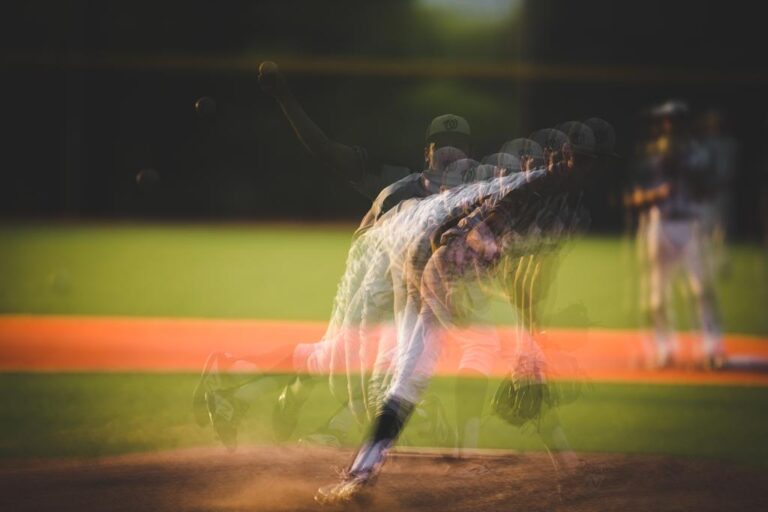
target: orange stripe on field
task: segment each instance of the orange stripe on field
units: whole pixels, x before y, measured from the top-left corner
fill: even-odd
[[[239,354],[257,353],[267,349],[278,352],[283,345],[287,354],[295,342],[309,342],[318,340],[325,330],[324,323],[233,320],[139,318],[134,317],[0,316],[0,370],[199,370],[210,351],[227,351]]]
[[[258,355],[260,363],[269,368],[286,359],[297,342],[317,342],[325,332],[326,323],[284,321],[114,317],[41,316],[15,316],[0,316],[0,371],[199,371],[210,351],[226,351],[239,356]],[[686,370],[640,370],[645,336],[642,331],[559,329],[551,330],[540,340],[553,367],[560,368],[552,372],[555,378],[587,377],[596,380],[636,382],[768,385],[768,374],[727,371],[709,372]],[[752,356],[768,360],[768,340],[750,336],[728,335],[725,342],[728,356]],[[456,373],[461,354],[455,345],[448,344],[438,364],[437,373],[447,375]],[[682,359],[690,359],[696,340],[695,336],[682,334],[680,338]],[[498,333],[503,337],[514,337],[514,327],[501,327]],[[291,371],[290,363],[273,369]],[[494,373],[501,376],[505,370],[499,367]]]

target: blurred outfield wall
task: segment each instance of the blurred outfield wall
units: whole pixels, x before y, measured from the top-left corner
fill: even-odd
[[[729,113],[728,124],[744,149],[735,180],[737,235],[756,235],[762,227],[757,213],[767,175],[762,141],[766,135],[766,69],[761,56],[760,19],[747,6],[724,9],[695,2],[644,2],[621,5],[605,1],[485,0],[472,3],[442,0],[391,0],[386,2],[240,1],[217,7],[207,2],[61,2],[43,0],[11,6],[5,21],[6,43],[0,53],[0,65],[5,72],[7,144],[2,156],[7,181],[0,191],[0,216],[9,217],[312,219],[358,218],[368,201],[318,168],[297,142],[274,102],[259,92],[256,80],[257,64],[266,57],[281,62],[296,93],[308,111],[331,136],[346,143],[363,145],[380,160],[420,168],[423,130],[430,118],[446,111],[464,114],[473,123],[476,157],[495,152],[503,141],[568,120],[599,115],[616,125],[619,159],[602,186],[589,197],[596,230],[620,230],[623,213],[615,206],[638,136],[638,112],[650,104],[671,97],[687,97],[695,109],[717,106]],[[196,116],[191,105],[203,94],[217,99],[217,115],[206,119]],[[152,187],[136,186],[136,174],[144,169],[154,169],[161,179]]]

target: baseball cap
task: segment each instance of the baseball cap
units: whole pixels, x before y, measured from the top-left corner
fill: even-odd
[[[595,155],[596,139],[594,132],[587,124],[576,121],[569,121],[558,126],[559,130],[566,134],[567,138],[575,152],[586,155]]]
[[[601,118],[593,117],[583,122],[592,130],[595,140],[595,150],[598,155],[618,158],[619,156],[615,151],[616,134],[612,125]]]
[[[530,139],[539,144],[542,150],[546,148],[556,151],[559,151],[563,144],[569,141],[568,136],[559,129],[551,128],[544,128],[538,130],[531,134]]]
[[[427,142],[431,142],[435,136],[445,134],[457,134],[467,136],[471,136],[471,132],[469,124],[463,117],[452,114],[445,114],[436,117],[431,121],[427,128],[425,138]]]
[[[669,100],[669,101],[651,108],[650,115],[652,118],[669,117],[682,117],[687,116],[690,112],[690,108],[686,102],[682,100]]]

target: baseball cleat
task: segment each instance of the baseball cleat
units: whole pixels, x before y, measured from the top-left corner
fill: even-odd
[[[247,407],[244,403],[234,397],[232,391],[211,391],[205,393],[205,398],[209,420],[213,428],[217,438],[231,453],[235,451],[237,444],[237,427]]]
[[[291,436],[295,429],[298,422],[298,417],[300,409],[305,401],[301,399],[291,390],[291,384],[287,384],[279,395],[273,410],[272,421],[275,438],[279,441],[285,441]]]
[[[410,428],[422,436],[426,436],[431,441],[438,445],[447,446],[454,446],[457,442],[457,435],[450,425],[443,404],[435,394],[428,394],[415,408],[412,416],[410,420]]]
[[[221,372],[222,366],[226,368],[231,363],[232,357],[229,353],[212,352],[207,359],[197,385],[193,393],[192,406],[193,416],[198,426],[203,427],[209,424],[209,417],[206,402],[206,393],[223,387],[223,382]]]
[[[354,500],[359,502],[367,500],[370,496],[369,491],[381,470],[392,442],[389,438],[378,441],[369,441],[361,447],[349,469],[343,472],[341,482],[322,487],[316,492],[315,499],[318,503],[325,505],[349,503]]]
[[[322,505],[336,505],[349,503],[354,501],[359,502],[368,501],[370,498],[370,490],[374,479],[370,472],[354,474],[350,473],[344,476],[341,482],[324,486],[319,488],[314,497],[315,501]]]
[[[303,446],[318,446],[340,448],[347,436],[344,432],[334,429],[322,428],[303,437],[298,440],[299,444]]]
[[[722,353],[718,353],[714,354],[707,355],[704,361],[704,369],[710,371],[715,371],[723,369],[726,365],[727,361],[725,355]]]
[[[655,356],[650,369],[655,370],[661,370],[673,368],[678,366],[678,357],[677,350],[674,349],[665,345],[659,345],[656,350]]]

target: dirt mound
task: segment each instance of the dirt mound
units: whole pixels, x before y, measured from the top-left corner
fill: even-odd
[[[719,462],[656,456],[622,455],[581,455],[586,464],[584,471],[559,480],[545,454],[478,455],[458,460],[431,454],[395,453],[388,462],[364,510],[378,511],[413,510],[465,511],[476,510],[542,510],[679,511],[768,510],[764,490],[768,485],[768,473]],[[317,510],[322,508],[312,500],[317,487],[335,481],[335,471],[344,467],[352,455],[349,451],[292,447],[248,447],[233,455],[209,448],[93,459],[65,460],[0,460],[0,510],[69,511],[101,510],[120,511],[204,511],[213,510],[272,511]]]

